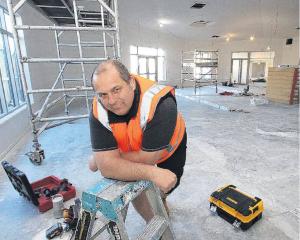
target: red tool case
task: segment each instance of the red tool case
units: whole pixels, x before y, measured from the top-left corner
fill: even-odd
[[[9,178],[14,188],[18,191],[20,195],[25,197],[35,205],[38,206],[40,212],[44,212],[52,208],[53,208],[51,197],[51,191],[54,194],[60,194],[63,196],[64,202],[76,196],[76,191],[74,186],[65,179],[60,179],[54,176],[49,176],[42,179],[34,182],[30,184],[25,174],[21,171],[16,168],[6,161],[1,162],[1,163]]]

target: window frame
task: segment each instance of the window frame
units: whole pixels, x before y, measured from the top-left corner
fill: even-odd
[[[13,37],[12,33],[8,31],[5,15],[9,16],[8,11],[2,6],[0,6],[0,40],[3,46],[1,60],[3,64],[0,69],[0,119],[1,119],[15,111],[20,108],[26,105],[26,98],[21,79],[20,73],[16,51],[17,51]],[[4,71],[6,71],[7,77],[8,79],[4,80],[3,75]],[[5,89],[4,85],[6,80],[9,89]],[[8,92],[10,96],[10,99],[7,98]],[[13,104],[9,106],[11,101]],[[14,47],[14,52],[11,51]],[[13,42],[14,46],[11,45]]]
[[[158,82],[162,82],[166,81],[166,59],[165,52],[163,49],[159,48],[141,47],[141,46],[130,45],[130,68],[132,72],[143,76],[149,78],[150,75],[155,75],[155,80],[151,79],[152,80]],[[141,58],[145,58],[146,60],[146,72],[141,74],[140,70],[140,66],[139,62]],[[159,77],[158,69],[159,70],[158,64],[159,62],[159,58],[164,60],[163,61],[163,78],[161,79],[157,78]],[[155,59],[155,73],[150,72],[149,67],[149,60],[151,59]],[[132,66],[132,60],[131,60],[133,56],[137,56],[137,66],[136,71],[132,71],[133,67]],[[145,50],[146,49],[150,50],[148,49],[156,50],[156,54],[143,54],[141,50]]]

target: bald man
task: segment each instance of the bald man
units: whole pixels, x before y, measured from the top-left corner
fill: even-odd
[[[125,66],[117,60],[110,60],[98,65],[92,77],[92,83],[96,96],[93,101],[92,112],[90,116],[90,130],[93,153],[89,165],[92,171],[100,170],[102,176],[125,181],[148,180],[153,182],[163,193],[163,200],[166,207],[165,196],[170,193],[179,185],[186,159],[186,145],[187,139],[184,120],[178,111],[173,87],[158,85],[151,80],[130,74]],[[145,200],[145,196],[142,195],[134,201],[134,205],[137,210],[147,222],[151,219],[152,215],[147,209],[149,205]]]

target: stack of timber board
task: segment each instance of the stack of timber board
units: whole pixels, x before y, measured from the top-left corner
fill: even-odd
[[[271,101],[282,103],[289,104],[299,103],[299,72],[297,68],[277,67],[271,67],[268,72],[267,91],[267,98]]]

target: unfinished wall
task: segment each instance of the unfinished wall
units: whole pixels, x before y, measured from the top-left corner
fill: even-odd
[[[213,39],[209,42],[186,42],[183,46],[184,51],[196,49],[203,50],[219,50],[219,57],[218,80],[220,81],[229,80],[231,75],[231,56],[232,52],[247,51],[266,51],[267,46],[270,46],[271,50],[275,52],[274,62],[274,66],[285,64],[294,65],[298,64],[299,58],[299,38],[295,37],[292,45],[285,45],[286,39],[256,39],[253,41],[246,40],[240,41],[233,41],[227,42],[223,39],[215,41]]]
[[[130,45],[132,45],[144,47],[161,48],[165,51],[166,57],[166,84],[176,85],[180,82],[181,60],[182,39],[178,38],[174,35],[163,33],[162,31],[167,31],[167,29],[163,29],[160,31],[154,31],[151,29],[146,29],[142,27],[144,26],[139,26],[138,22],[135,24],[130,24],[125,21],[127,20],[122,18],[122,13],[120,13],[120,28],[121,50],[121,58],[123,63],[130,69],[130,54],[129,49]]]
[[[290,65],[299,65],[299,37],[294,37],[293,39],[293,43],[290,45],[286,45],[285,43],[285,39],[283,39],[282,56],[281,60],[281,64]]]

